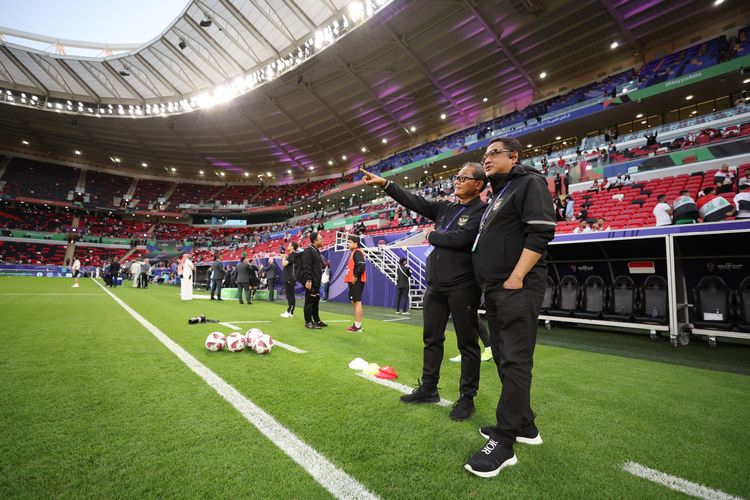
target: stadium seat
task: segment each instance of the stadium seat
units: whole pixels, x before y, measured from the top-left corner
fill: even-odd
[[[735,319],[735,324],[738,329],[744,332],[750,332],[750,276],[744,278],[735,292],[735,302],[736,306]]]
[[[543,301],[541,307],[541,313],[546,314],[554,302],[556,288],[554,282],[548,274]]]
[[[617,276],[610,288],[608,308],[603,314],[604,319],[616,321],[627,321],[632,319],[635,310],[636,300],[636,287],[634,281],[628,275]]]
[[[606,289],[604,281],[599,275],[593,275],[588,277],[581,288],[581,295],[579,308],[576,309],[575,316],[578,317],[592,319],[600,319],[605,309],[606,301]]]
[[[576,277],[571,275],[567,275],[562,278],[559,284],[553,307],[549,309],[548,314],[560,316],[569,316],[574,312],[577,307],[579,294],[579,283]]]
[[[661,324],[666,324],[668,317],[668,306],[667,302],[668,298],[667,283],[663,277],[656,275],[652,275],[645,280],[640,290],[637,312],[635,316],[636,320],[641,322]]]
[[[704,276],[698,283],[693,292],[695,304],[693,311],[692,323],[699,328],[718,329],[731,329],[732,321],[731,294],[730,289],[722,279],[716,276]]]

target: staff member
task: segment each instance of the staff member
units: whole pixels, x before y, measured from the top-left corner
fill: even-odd
[[[487,182],[481,164],[469,163],[462,168],[456,177],[454,193],[459,202],[426,200],[383,178],[362,170],[366,184],[383,187],[386,193],[403,206],[435,222],[435,230],[425,230],[426,239],[430,243],[426,267],[427,290],[423,300],[423,339],[424,343],[422,381],[412,394],[402,396],[401,401],[408,403],[438,402],[440,399],[437,388],[444,351],[445,329],[450,314],[456,330],[458,347],[462,355],[460,387],[461,396],[454,406],[450,416],[453,420],[465,420],[473,414],[475,408],[473,400],[479,386],[480,352],[477,336],[477,311],[480,295],[472,267],[470,250],[485,206],[479,197]]]
[[[251,294],[250,290],[251,274],[251,267],[247,262],[244,254],[241,258],[234,271],[238,292],[239,303],[243,305],[243,291],[248,304],[251,304]]]
[[[399,261],[399,266],[397,272],[397,289],[398,289],[396,305],[396,314],[400,314],[400,309],[403,303],[403,311],[401,314],[408,315],[409,314],[409,297],[410,279],[412,275],[406,258],[401,258]]]
[[[316,232],[310,233],[310,240],[311,244],[305,249],[302,255],[302,259],[301,280],[305,288],[305,300],[304,307],[305,327],[309,329],[319,329],[328,325],[321,320],[319,315],[320,290],[323,268],[323,260],[319,250],[323,244],[323,236]]]
[[[537,320],[544,295],[547,273],[545,255],[547,244],[553,239],[556,226],[552,200],[545,179],[534,169],[520,164],[521,143],[515,138],[498,138],[489,145],[484,156],[484,165],[493,193],[481,218],[479,230],[472,248],[474,268],[478,283],[484,293],[493,355],[502,384],[502,390],[496,412],[496,425],[482,428],[479,432],[488,440],[484,447],[471,457],[464,466],[467,470],[480,477],[491,477],[497,475],[501,469],[517,462],[513,447],[515,443],[542,444],[542,439],[535,424],[530,402],[531,376],[537,329]]]
[[[274,261],[274,257],[269,257],[267,264],[263,269],[263,273],[267,281],[268,295],[268,301],[272,303],[275,299],[275,293],[276,275],[277,269]]]
[[[350,255],[347,264],[347,271],[344,280],[348,286],[349,298],[353,306],[354,312],[354,324],[345,330],[355,333],[362,331],[363,309],[361,300],[366,280],[366,265],[364,253],[360,247],[360,238],[356,235],[348,235],[348,247],[350,251]]]
[[[287,245],[286,252],[282,258],[282,279],[284,286],[288,307],[285,312],[280,314],[281,317],[288,318],[293,318],[296,304],[295,290],[296,282],[297,268],[300,264],[298,261],[299,255],[297,251],[299,245],[295,242],[291,242]]]

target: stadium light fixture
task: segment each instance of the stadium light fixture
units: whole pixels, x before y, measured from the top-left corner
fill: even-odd
[[[81,151],[80,150],[76,150],[73,152],[77,155],[81,155]]]
[[[636,116],[636,118],[642,118],[643,116],[643,114],[642,113],[638,113]]]
[[[382,138],[382,143],[385,144],[388,142],[387,139],[388,138]]]
[[[29,145],[29,142],[27,140],[23,140],[21,141],[23,145]]]
[[[221,172],[220,171],[219,176],[223,177],[225,176],[225,172]]]
[[[348,8],[349,16],[354,23],[358,22],[363,19],[364,15],[364,8],[361,2],[357,1],[353,1]]]
[[[482,100],[483,104],[484,103],[488,102],[488,98],[486,97],[485,96]]]
[[[367,148],[363,146],[361,148],[361,152],[364,153],[368,152],[367,151]]]
[[[557,141],[561,140],[561,136],[557,136],[556,135],[555,140],[559,140]]]
[[[442,168],[445,169],[447,168],[447,165],[443,165]]]
[[[688,101],[693,99],[694,96],[693,95],[690,95],[686,96],[685,100],[689,100]]]
[[[171,167],[171,172],[176,172],[176,168],[175,167]]]
[[[750,83],[750,78],[745,78],[747,79],[744,79],[742,83],[745,84],[746,84]]]
[[[286,173],[291,175],[292,174],[292,170],[290,169],[288,169],[287,171],[288,172]]]
[[[119,163],[121,162],[120,158],[116,157],[113,159],[115,163]]]
[[[531,144],[527,144],[527,148],[530,148],[534,146]]]
[[[445,113],[441,113],[440,118],[441,120],[445,120],[447,116],[446,115]]]
[[[314,170],[314,166],[309,166],[309,168],[307,168],[311,171]]]
[[[199,173],[199,175],[204,175],[204,171],[202,170],[200,170]]]
[[[332,160],[328,160],[328,165],[331,166],[333,165],[333,161]]]
[[[642,120],[640,123],[642,124],[646,124],[648,122],[646,120]]]
[[[272,177],[272,173],[271,172],[267,172],[266,175],[268,177]]]
[[[714,6],[718,6],[722,4],[723,2],[724,4],[724,0],[715,0],[713,3]]]
[[[244,176],[247,177],[249,177],[250,173],[249,175],[249,172],[244,172]]]
[[[347,156],[346,155],[342,155],[342,157],[341,157],[343,161],[346,161],[347,160]]]
[[[693,110],[691,113],[691,115],[697,114],[697,110]]]
[[[146,168],[147,166],[148,168],[148,164],[146,162],[142,162],[142,167]]]
[[[539,74],[539,78],[542,79],[546,78],[547,74],[547,73],[543,71]]]
[[[411,132],[415,132],[416,131],[416,127],[415,126],[411,126],[410,129]]]
[[[610,45],[610,49],[614,50],[615,49],[619,47],[619,43],[617,41],[613,41]]]

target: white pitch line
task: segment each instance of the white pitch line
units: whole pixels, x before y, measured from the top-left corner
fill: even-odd
[[[238,326],[232,323],[226,322],[220,322],[219,324],[228,328],[238,331],[242,329]]]
[[[695,497],[710,500],[743,500],[739,497],[736,497],[715,489],[655,470],[634,462],[626,462],[623,466],[624,470],[636,476],[643,478],[684,494]]]
[[[360,372],[356,374],[361,377],[376,383],[390,388],[395,389],[405,394],[410,394],[413,392],[413,388],[397,382],[393,382],[392,380],[382,379],[376,377],[372,375],[367,374]],[[435,403],[435,404],[446,407],[451,406],[455,403],[454,402],[441,398],[439,402]]]
[[[0,293],[0,296],[64,296],[68,297],[89,296],[100,296],[100,294],[92,293],[80,293],[73,292],[69,293]]]
[[[279,341],[275,339],[273,339],[273,344],[274,346],[278,346],[282,348],[298,354],[302,354],[307,352],[296,347]]]
[[[254,426],[275,445],[299,465],[317,482],[335,497],[341,499],[375,499],[379,498],[363,485],[330,462],[320,453],[307,444],[285,427],[191,355],[154,325],[143,317],[118,297],[97,283],[115,301],[214,390],[243,415],[248,422]]]
[[[249,321],[232,321],[227,323],[236,324],[246,324],[265,323],[271,323],[271,321],[263,320],[253,320]]]
[[[404,321],[409,319],[411,318],[405,317],[401,317],[403,318],[398,318],[383,320],[381,321],[387,322],[391,322]]]

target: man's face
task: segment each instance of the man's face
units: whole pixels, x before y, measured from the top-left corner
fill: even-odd
[[[509,173],[517,157],[517,153],[512,152],[508,152],[503,142],[493,142],[487,148],[483,160],[486,176],[490,176],[501,173]]]
[[[322,247],[323,241],[322,235],[318,234],[314,242],[315,246],[319,248]]]
[[[722,165],[721,169],[723,172],[727,172],[729,168],[728,165],[724,164],[726,165]]]
[[[472,198],[479,194],[483,181],[475,179],[475,169],[468,167],[464,167],[459,172],[454,184],[454,191],[457,198],[461,199]]]
[[[355,242],[351,240],[348,240],[348,246],[349,250],[353,250],[358,247],[357,246]]]
[[[290,244],[286,247],[287,253],[291,253],[294,252],[294,249],[292,245]]]

